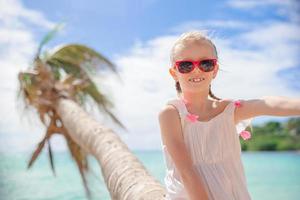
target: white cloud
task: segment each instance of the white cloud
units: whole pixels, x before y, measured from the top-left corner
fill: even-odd
[[[53,27],[53,22],[47,20],[43,14],[37,11],[26,8],[23,5],[19,0],[0,0],[0,17],[1,23],[2,23],[6,26],[21,27],[25,27],[25,23],[30,23],[37,26],[49,29],[49,28]]]
[[[243,10],[251,10],[251,12],[253,12],[257,13],[258,9],[262,9],[266,8],[271,7],[276,9],[275,13],[276,13],[280,16],[284,16],[288,17],[291,21],[295,22],[299,22],[300,21],[299,14],[300,9],[300,5],[298,0],[262,0],[264,1],[258,0],[229,0],[228,2],[227,0],[227,5],[233,8]]]
[[[144,149],[148,149],[159,148],[158,120],[157,117],[158,111],[163,105],[166,98],[171,97],[175,95],[175,88],[173,85],[173,79],[168,75],[169,61],[169,53],[171,45],[175,41],[175,36],[166,36],[164,37],[159,37],[144,43],[139,42],[132,48],[128,54],[124,55],[118,55],[115,60],[121,71],[121,76],[124,84],[115,81],[115,77],[107,77],[104,81],[102,78],[101,83],[113,97],[116,107],[115,112],[129,129],[128,135],[126,135],[124,131],[119,129],[116,126],[117,131],[131,148]]]
[[[209,32],[211,32],[211,30],[215,30],[219,28],[226,29],[239,29],[241,30],[248,29],[251,27],[256,26],[256,24],[254,23],[248,23],[246,24],[241,21],[231,20],[225,20],[221,19],[223,20],[214,20],[198,21],[200,20],[189,21],[179,25],[171,28],[170,31],[176,33],[180,32],[178,31],[183,32],[193,30],[195,29],[206,30]]]

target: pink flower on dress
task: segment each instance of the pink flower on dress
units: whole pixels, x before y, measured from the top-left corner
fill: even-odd
[[[197,115],[193,115],[195,114],[188,113],[186,116],[187,119],[192,122],[196,122],[199,116]]]
[[[197,120],[199,117],[200,116],[193,114],[190,113],[186,114],[186,119],[190,121],[191,122],[197,122]],[[183,104],[188,104],[188,101],[182,97],[181,100],[185,103]]]
[[[234,100],[234,105],[237,107],[241,107],[241,101],[240,100],[236,100],[235,102]]]
[[[240,136],[245,140],[252,138],[251,137],[251,133],[248,131],[244,130],[240,132]]]

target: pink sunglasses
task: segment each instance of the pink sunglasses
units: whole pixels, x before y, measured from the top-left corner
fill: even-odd
[[[180,73],[189,73],[193,71],[196,66],[197,66],[204,72],[210,72],[214,70],[217,63],[217,59],[202,59],[204,60],[196,61],[186,60],[176,61],[175,63],[175,67],[173,68],[177,67],[177,68]]]

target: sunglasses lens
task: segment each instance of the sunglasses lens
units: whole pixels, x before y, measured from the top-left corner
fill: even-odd
[[[178,68],[179,72],[184,73],[188,73],[192,71],[193,67],[193,63],[188,61],[183,61],[178,64]]]
[[[213,60],[203,60],[201,63],[201,68],[206,72],[212,71],[214,69],[215,63]]]

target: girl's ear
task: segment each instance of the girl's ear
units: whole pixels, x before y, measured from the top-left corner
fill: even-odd
[[[177,81],[177,76],[174,68],[172,66],[170,69],[169,67],[169,72],[175,81]]]

